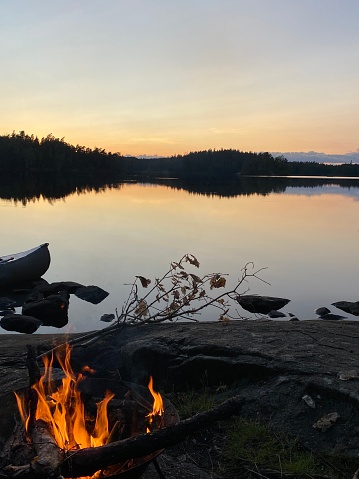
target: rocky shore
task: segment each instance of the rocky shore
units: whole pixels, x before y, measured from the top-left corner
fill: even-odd
[[[268,321],[246,321],[223,323],[184,323],[125,326],[87,346],[75,346],[73,352],[73,361],[75,369],[87,364],[101,377],[116,377],[146,385],[149,374],[154,376],[157,387],[166,394],[172,391],[180,391],[207,386],[216,390],[219,402],[239,393],[246,400],[242,413],[245,417],[259,419],[299,438],[308,447],[322,452],[337,453],[357,457],[359,453],[359,368],[358,356],[359,336],[359,322],[353,321],[294,321],[292,322]],[[40,353],[50,349],[54,341],[65,341],[77,336],[65,337],[61,334],[51,335],[16,335],[0,335],[0,377],[2,417],[5,413],[6,399],[13,390],[27,385],[26,344],[34,345]]]

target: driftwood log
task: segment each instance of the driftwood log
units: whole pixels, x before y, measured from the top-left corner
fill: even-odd
[[[29,464],[18,467],[9,466],[0,471],[1,477],[15,477],[19,479],[35,479],[64,476],[74,478],[93,474],[97,471],[129,459],[139,458],[177,444],[198,430],[208,427],[215,422],[235,415],[239,415],[244,402],[242,398],[235,396],[206,412],[200,413],[173,426],[157,430],[153,433],[140,435],[120,441],[115,442],[99,447],[82,449],[72,453],[61,462],[63,457],[62,452],[59,448],[55,451],[53,439],[49,439],[47,444],[47,429],[36,428],[39,435],[33,438],[41,448],[37,451],[40,456]]]

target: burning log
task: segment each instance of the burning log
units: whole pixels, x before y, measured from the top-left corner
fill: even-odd
[[[34,424],[31,431],[31,438],[36,454],[36,456],[31,464],[32,469],[35,475],[39,477],[48,477],[54,474],[58,470],[63,459],[63,455],[61,450],[57,445],[53,436],[45,422],[41,420],[37,420]]]
[[[17,424],[13,433],[5,444],[1,454],[1,477],[33,478],[47,478],[59,469],[60,465],[64,459],[61,449],[57,446],[53,436],[49,430],[47,425],[44,421],[38,420],[33,425],[31,429],[31,439],[26,435],[23,425]]]
[[[5,456],[1,457],[0,470],[0,477],[15,477],[19,479],[37,479],[61,476],[73,478],[94,475],[98,478],[117,475],[132,468],[145,466],[165,448],[178,443],[194,432],[217,421],[239,413],[243,400],[236,397],[207,412],[199,414],[180,423],[177,412],[168,400],[163,401],[161,395],[153,389],[153,377],[149,379],[148,390],[138,385],[98,378],[85,377],[80,373],[76,376],[70,365],[70,349],[66,347],[65,354],[56,356],[65,377],[55,382],[52,378],[52,367],[53,359],[44,358],[44,373],[40,378],[33,351],[29,348],[27,361],[31,387],[19,394],[15,393],[19,413],[26,431],[22,436],[24,443],[29,443],[32,455],[24,457],[24,461],[18,462],[10,441]],[[21,443],[21,433],[14,443]]]
[[[5,442],[0,455],[0,469],[4,469],[10,465],[17,467],[26,464],[30,462],[34,456],[34,451],[31,443],[27,438],[23,424],[16,422],[15,427],[11,435]]]
[[[222,420],[239,414],[244,401],[237,396],[228,400],[209,411],[198,414],[173,426],[163,428],[149,434],[143,434],[120,441],[111,443],[100,447],[82,449],[75,452],[62,463],[61,468],[61,474],[65,477],[79,477],[93,474],[97,471],[130,458],[138,458],[154,452],[179,443],[187,437],[197,431],[207,427],[219,420]]]
[[[149,434],[142,434],[124,440],[111,443],[98,447],[81,449],[70,453],[69,457],[63,459],[63,454],[54,441],[46,427],[42,427],[41,421],[37,421],[33,439],[38,455],[29,465],[17,466],[7,466],[0,471],[2,477],[15,477],[19,479],[38,479],[48,477],[55,477],[59,474],[65,477],[73,478],[91,475],[112,465],[118,464],[129,459],[136,459],[177,444],[193,433],[209,426],[215,422],[240,414],[244,400],[237,396],[228,400],[209,411],[201,413],[172,426],[159,429]]]

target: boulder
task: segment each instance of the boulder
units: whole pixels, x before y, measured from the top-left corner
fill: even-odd
[[[109,293],[102,289],[97,286],[91,285],[87,286],[83,286],[77,289],[74,295],[81,299],[89,302],[93,304],[98,304],[104,300],[109,294]]]
[[[22,313],[32,316],[42,321],[44,326],[53,326],[59,328],[65,326],[68,322],[69,293],[63,292],[58,294],[50,295],[45,298],[41,298],[37,300],[28,302],[23,305]]]
[[[0,308],[5,308],[5,309],[14,307],[15,303],[15,301],[7,297],[0,297]]]
[[[332,303],[332,305],[341,310],[347,313],[353,314],[355,316],[359,316],[359,301],[355,302],[345,301],[338,301],[340,302],[336,302]]]
[[[320,316],[327,314],[331,313],[330,312],[330,310],[326,307],[320,307],[315,310],[315,314],[319,315]]]
[[[45,298],[45,295],[42,293],[36,290],[33,290],[28,293],[23,301],[23,304],[37,302],[35,301],[39,301]]]
[[[277,318],[281,318],[286,317],[286,314],[282,312],[276,310],[272,310],[268,312],[268,317],[273,319]]]
[[[0,316],[4,316],[10,314],[14,314],[15,312],[15,308],[7,308],[9,309],[4,309],[0,311]]]
[[[101,316],[100,321],[106,322],[108,322],[106,323],[111,322],[115,320],[115,315],[112,313],[106,313]]]
[[[242,308],[252,313],[256,313],[267,314],[274,310],[276,311],[282,308],[291,301],[291,300],[282,298],[266,296],[252,295],[239,295],[236,299]]]
[[[38,319],[31,316],[18,314],[6,314],[0,321],[1,327],[7,331],[13,331],[21,333],[30,334],[35,333],[42,324],[41,320]]]
[[[68,281],[63,281],[61,282],[56,282],[49,284],[40,284],[36,286],[33,290],[38,292],[46,296],[59,293],[59,292],[64,291],[68,292],[70,294],[76,293],[79,288],[84,287],[82,284],[76,282]]]
[[[346,317],[339,315],[331,313],[327,313],[320,316],[319,319],[328,320],[341,320],[346,318]]]

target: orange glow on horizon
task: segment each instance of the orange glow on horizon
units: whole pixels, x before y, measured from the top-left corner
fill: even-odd
[[[341,128],[337,124],[327,125],[323,124],[320,131],[316,128],[312,128],[312,134],[306,134],[303,140],[303,126],[299,126],[298,130],[289,130],[287,118],[279,120],[275,127],[268,117],[258,118],[248,129],[246,121],[242,120],[227,124],[221,127],[196,128],[192,131],[182,130],[170,131],[162,138],[158,135],[152,137],[141,131],[136,135],[131,134],[123,135],[113,130],[110,134],[102,132],[101,127],[75,128],[68,129],[67,121],[51,131],[55,137],[60,138],[72,145],[80,145],[90,148],[103,148],[106,152],[119,153],[125,156],[142,156],[140,155],[167,157],[186,154],[195,151],[201,151],[211,149],[231,149],[256,152],[304,152],[315,151],[319,153],[342,155],[358,151],[358,143],[353,130],[348,137],[348,125],[345,121],[345,128],[341,133]],[[22,127],[26,134],[36,136],[40,139],[47,136],[50,132],[47,125],[31,125]],[[12,133],[1,127],[0,135],[4,135]]]

